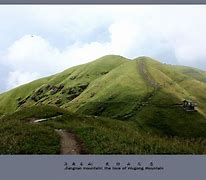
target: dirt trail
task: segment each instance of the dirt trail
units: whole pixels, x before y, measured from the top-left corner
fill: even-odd
[[[143,101],[148,103],[145,104],[149,104],[150,101],[151,103],[152,98],[156,95],[161,88],[161,85],[155,81],[151,74],[149,72],[147,68],[147,66],[144,61],[141,61],[140,59],[139,64],[137,64],[140,74],[147,83],[149,86],[153,88],[153,91],[149,93],[148,94],[144,99]]]
[[[140,102],[137,102],[133,109],[131,109],[128,113],[124,114],[125,115],[120,118],[124,119],[127,119],[131,117],[137,113],[135,112],[140,112],[142,109],[150,104],[151,104],[153,97],[157,94],[158,90],[160,90],[161,87],[159,83],[157,83],[149,72],[147,66],[144,61],[140,60],[138,60],[138,62],[136,64],[137,68],[136,66],[138,72],[146,82],[148,87],[149,86],[153,88],[154,89],[150,92],[148,92],[146,96],[142,98]]]
[[[55,129],[56,132],[60,135],[61,139],[60,146],[61,144],[60,154],[81,154],[85,152],[85,150],[83,148],[83,143],[76,137],[74,133],[68,132],[65,130],[59,129]],[[61,117],[61,115],[57,116],[56,116],[48,118],[44,118],[40,119],[32,118],[29,119],[30,123],[33,123],[38,124],[44,121],[46,121],[58,118],[59,117]]]
[[[147,67],[144,61],[139,60],[139,64],[137,64],[139,71],[141,75],[145,80],[148,84],[149,85],[155,89],[156,90],[158,90],[160,87],[159,83],[156,82],[148,71]]]
[[[150,104],[151,104],[153,98],[160,89],[160,84],[155,81],[149,72],[147,68],[147,66],[144,61],[140,60],[137,63],[137,68],[140,74],[143,78],[146,81],[147,85],[153,88],[153,91],[147,93],[147,95],[140,101],[142,102],[138,102],[136,105],[129,113],[125,114],[123,118],[126,119],[132,117],[137,111],[139,112],[145,107]]]
[[[65,130],[59,129],[61,130],[54,130],[60,135],[61,139],[61,145],[60,154],[81,154],[81,147],[80,143],[78,143],[76,136],[72,133],[68,132]]]
[[[46,118],[39,119],[35,118],[31,118],[27,119],[31,122],[29,123],[37,123],[41,122],[55,119],[60,117],[63,115],[59,115],[57,116]]]

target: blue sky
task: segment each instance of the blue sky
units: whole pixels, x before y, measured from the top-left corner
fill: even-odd
[[[205,61],[206,57],[206,38],[205,34],[206,30],[206,6],[192,5],[124,5],[66,5],[62,6],[58,5],[11,5],[0,5],[0,93],[38,78],[50,75],[64,70],[72,66],[88,62],[107,54],[118,54],[132,59],[143,55],[152,57],[166,63],[192,66],[206,70],[206,65]]]

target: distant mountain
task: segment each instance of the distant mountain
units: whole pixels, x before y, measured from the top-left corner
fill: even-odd
[[[118,124],[120,120],[124,122],[130,121],[135,123],[141,131],[154,133],[159,135],[192,138],[206,137],[206,72],[195,68],[182,66],[170,65],[161,63],[148,57],[141,57],[131,60],[125,58],[121,56],[112,55],[108,55],[89,63],[73,67],[55,75],[37,80],[4,93],[0,95],[0,115],[8,115],[27,107],[42,105],[52,105],[66,110],[72,113],[86,116],[101,117],[116,119]],[[189,111],[183,107],[183,99],[196,105],[194,111]]]

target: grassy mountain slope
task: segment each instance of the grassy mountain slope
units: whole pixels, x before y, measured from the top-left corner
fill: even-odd
[[[144,107],[142,111],[138,112],[136,118],[147,131],[151,130],[157,133],[164,134],[169,136],[192,137],[199,137],[203,136],[206,137],[205,128],[206,128],[205,107],[205,102],[203,97],[206,92],[206,89],[199,85],[199,83],[204,86],[205,84],[185,75],[178,71],[173,70],[170,65],[163,65],[152,60],[149,58],[143,61],[147,67],[148,73],[152,75],[152,77],[157,84],[157,88],[154,90],[155,94],[150,100],[149,104]],[[197,112],[188,112],[184,110],[180,105],[183,99],[191,99],[198,104]],[[138,60],[141,62],[141,59]]]
[[[72,101],[64,105],[64,107],[68,108],[73,111],[84,114],[98,115],[116,118],[125,116],[133,107],[136,103],[148,93],[149,89],[146,92],[146,84],[141,77],[137,70],[137,66],[135,61],[129,61],[115,68],[107,74],[99,78],[92,82],[84,92],[78,97]]]
[[[17,109],[17,99],[21,97],[21,98],[25,98],[29,96],[33,91],[41,86],[50,80],[53,77],[47,77],[49,78],[44,78],[37,80],[25,85],[23,85],[7,92],[2,94],[0,94],[0,113],[5,114],[13,112]]]
[[[93,62],[87,64],[74,67],[67,70],[63,72],[49,77],[43,78],[22,86],[16,88],[8,92],[4,93],[0,95],[0,113],[4,114],[13,112],[19,109],[17,104],[25,101],[28,106],[29,105],[33,105],[38,103],[36,102],[40,99],[46,104],[51,102],[55,103],[60,94],[59,92],[55,93],[51,93],[51,88],[49,89],[50,91],[46,93],[44,97],[38,97],[37,101],[31,100],[32,95],[40,96],[38,90],[44,90],[47,85],[54,86],[54,89],[61,84],[64,84],[64,88],[73,87],[83,84],[86,85],[92,81],[96,78],[100,77],[106,73],[108,73],[111,69],[129,60],[119,56],[115,56],[109,55],[111,56],[105,56]],[[47,99],[49,95],[49,102]],[[69,101],[66,98],[65,101]],[[22,103],[23,106],[25,103]]]
[[[72,131],[84,142],[87,153],[92,154],[204,154],[206,151],[206,141],[202,139],[186,138],[177,138],[179,137],[172,138],[160,136],[143,131],[137,127],[135,122],[131,121],[118,121],[113,119],[93,116],[86,116],[72,113],[53,106],[40,105],[32,107],[25,107],[11,115],[9,115],[0,120],[1,125],[0,130],[1,134],[0,139],[1,143],[0,154],[59,154],[60,144],[60,138],[54,129],[64,129],[68,131]],[[31,118],[47,118],[55,116],[61,114],[62,116],[55,119],[37,124],[28,123]]]
[[[129,60],[121,56],[109,55],[98,59],[92,62],[74,67],[52,76],[40,79],[7,92],[0,95],[0,115],[5,115],[4,119],[15,115],[24,109],[24,113],[32,112],[30,107],[40,107],[55,106],[59,108],[63,111],[68,111],[76,114],[70,118],[64,117],[60,123],[58,122],[45,123],[47,128],[55,128],[60,126],[73,129],[86,143],[90,152],[97,153],[112,153],[112,151],[118,153],[148,153],[153,152],[158,153],[162,152],[169,153],[170,143],[175,144],[184,144],[188,141],[191,146],[194,145],[195,150],[188,149],[185,144],[182,150],[170,151],[174,153],[185,152],[205,153],[205,147],[202,143],[206,137],[206,72],[198,69],[188,67],[163,64],[155,60],[148,57],[140,57],[133,60]],[[197,104],[196,111],[189,112],[184,110],[181,102],[185,99],[190,99]],[[153,147],[153,149],[143,151],[146,142],[142,139],[145,139],[154,145],[154,142],[159,142],[160,149]],[[200,146],[190,140],[194,138],[200,142]],[[113,139],[120,144],[114,145],[109,139]],[[102,149],[95,149],[96,143],[100,144]],[[120,137],[120,139],[115,139],[112,133]],[[132,142],[129,139],[130,136],[134,138]],[[139,137],[142,143],[137,143]],[[47,109],[44,109],[44,113],[47,114]],[[75,119],[70,123],[69,119]],[[102,140],[100,136],[106,137]],[[55,147],[59,147],[56,143]],[[131,147],[127,147],[130,143]],[[104,135],[105,132],[109,135]]]

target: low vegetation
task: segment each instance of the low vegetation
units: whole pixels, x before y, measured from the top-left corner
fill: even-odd
[[[60,147],[60,138],[55,129],[63,129],[74,132],[84,143],[85,147],[90,154],[206,154],[206,148],[206,72],[198,69],[187,67],[163,64],[148,57],[141,57],[133,60],[129,60],[121,56],[109,55],[92,62],[71,68],[55,75],[37,80],[4,93],[0,95],[0,142],[2,142],[0,148],[0,154],[58,154]],[[181,102],[185,99],[189,100],[197,104],[194,111],[188,112],[183,107]],[[49,117],[58,117],[38,124],[31,123],[31,119],[51,118]]]
[[[55,130],[56,129],[65,129],[69,131],[75,132],[78,137],[83,141],[89,154],[203,154],[206,150],[206,140],[199,138],[188,138],[170,137],[157,135],[143,131],[134,121],[127,121],[127,122],[114,119],[99,117],[77,115],[61,109],[51,106],[37,106],[29,108],[25,108],[13,114],[3,118],[1,121],[1,137],[0,135],[1,143],[0,154],[59,154],[59,137]],[[60,114],[63,115],[58,118],[46,121],[39,124],[34,124],[29,122],[30,118],[38,118],[53,117]]]

